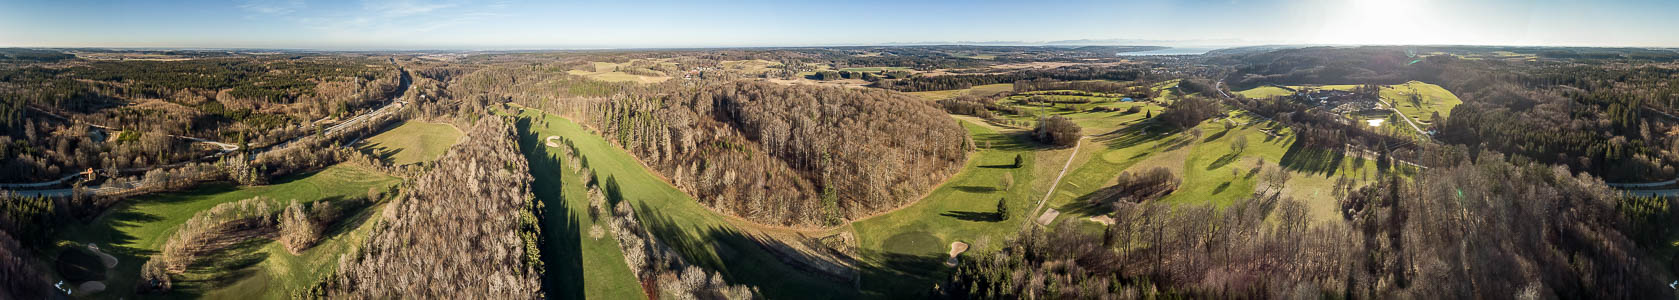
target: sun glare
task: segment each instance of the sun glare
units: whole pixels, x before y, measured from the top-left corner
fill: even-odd
[[[1427,0],[1347,0],[1336,3],[1330,3],[1326,10],[1325,22],[1321,24],[1318,37],[1314,40],[1322,43],[1345,44],[1400,44],[1427,43],[1440,41],[1432,19],[1427,11]]]

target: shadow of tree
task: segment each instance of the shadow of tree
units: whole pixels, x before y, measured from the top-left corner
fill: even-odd
[[[1002,220],[996,212],[981,212],[959,211],[947,211],[940,215],[967,221],[978,222],[998,222]]]
[[[549,152],[538,135],[531,129],[530,118],[521,118],[515,123],[518,134],[518,145],[528,162],[533,181],[531,187],[532,194],[543,204],[543,210],[538,217],[544,235],[540,240],[544,266],[543,287],[548,299],[586,299],[585,288],[588,279],[585,275],[582,255],[580,214],[574,212],[563,194],[565,186],[563,179],[566,169],[559,154]]]
[[[989,193],[997,191],[997,187],[987,186],[957,186],[953,188],[963,192],[972,193]]]
[[[1321,174],[1325,176],[1332,176],[1337,172],[1345,157],[1345,151],[1341,149],[1318,149],[1307,146],[1298,140],[1291,144],[1278,163],[1284,167],[1293,171],[1314,175]]]
[[[1208,170],[1214,170],[1234,162],[1240,158],[1241,151],[1233,151],[1222,156],[1210,163],[1205,169]]]
[[[855,273],[843,269],[843,264],[856,264],[852,261],[844,261],[839,270],[822,271],[825,268],[799,262],[803,260],[822,260],[791,249],[797,249],[775,239],[763,238],[743,233],[733,228],[706,225],[680,224],[664,213],[655,210],[643,203],[637,203],[636,211],[645,229],[691,264],[719,272],[732,284],[743,284],[755,287],[768,299],[857,299],[853,281],[855,275],[835,274],[829,271]],[[768,249],[786,249],[774,254]]]

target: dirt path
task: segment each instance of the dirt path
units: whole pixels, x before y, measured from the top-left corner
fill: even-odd
[[[1043,198],[1039,201],[1037,206],[1032,210],[1032,214],[1036,215],[1038,211],[1042,210],[1048,199],[1051,198],[1070,165],[1072,161],[1076,158],[1084,140],[1089,139],[1089,136],[1084,136],[1075,143],[1073,152],[1069,156],[1061,170],[1052,182],[1050,187]]]

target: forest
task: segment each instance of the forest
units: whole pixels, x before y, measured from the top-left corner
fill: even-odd
[[[1021,234],[1002,251],[962,261],[943,288],[953,298],[1141,298],[1164,297],[1215,298],[1474,298],[1485,297],[1658,298],[1667,293],[1663,283],[1644,275],[1656,268],[1634,243],[1635,220],[1617,209],[1627,202],[1591,175],[1574,175],[1560,167],[1507,163],[1501,155],[1489,153],[1451,167],[1431,169],[1409,183],[1393,176],[1363,188],[1338,191],[1346,222],[1312,223],[1304,218],[1304,207],[1296,200],[1260,192],[1221,211],[1204,205],[1117,202],[1111,214],[1117,222],[1099,235],[1065,230],[1045,232],[1035,228]],[[1669,208],[1655,213],[1670,217],[1674,212]]]
[[[387,205],[380,217],[380,225],[357,253],[339,260],[338,273],[324,280],[310,295],[331,298],[385,298],[403,296],[444,297],[451,295],[475,295],[499,298],[536,298],[541,292],[540,228],[536,225],[542,209],[532,200],[527,163],[513,142],[512,119],[490,116],[478,120],[461,143],[449,150],[427,173],[423,174]]]

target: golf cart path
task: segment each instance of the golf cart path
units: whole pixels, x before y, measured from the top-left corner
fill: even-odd
[[[1052,196],[1072,162],[1077,156],[1083,141],[1089,138],[1089,136],[1081,136],[1081,138],[1077,141],[1073,147],[1073,152],[1067,157],[1066,161],[1043,198],[1038,201],[1038,205],[1031,211],[1033,215],[1037,215],[1038,211],[1042,210],[1048,199]]]

